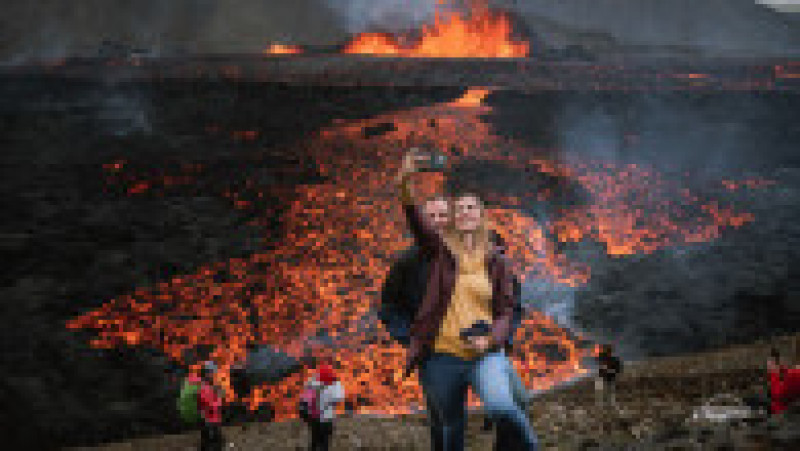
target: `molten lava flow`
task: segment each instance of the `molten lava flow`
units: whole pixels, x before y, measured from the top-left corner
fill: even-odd
[[[273,43],[263,51],[263,53],[273,55],[298,54],[303,53],[303,48],[299,46],[295,45],[286,44],[278,43]]]
[[[403,46],[397,37],[387,33],[362,33],[353,38],[345,47],[343,52],[349,54],[361,54],[408,57],[449,58],[499,58],[528,57],[530,44],[515,37],[511,19],[507,12],[491,9],[485,6],[484,2],[473,2],[469,14],[465,17],[455,11],[443,11],[441,7],[437,7],[433,24],[424,25],[420,31],[420,36],[414,45]]]
[[[459,98],[449,104],[451,106],[477,107],[482,105],[485,99],[492,91],[491,89],[479,88],[470,88]]]
[[[495,163],[530,174],[531,182],[544,175],[578,185],[588,193],[588,200],[571,202],[547,223],[530,215],[526,207],[550,200],[553,188],[521,190],[517,195],[487,193],[492,226],[508,243],[508,256],[521,277],[572,286],[585,285],[591,274],[590,262],[573,261],[559,250],[559,244],[589,240],[602,244],[609,255],[653,252],[662,247],[715,239],[728,227],[738,227],[754,218],[687,190],[683,180],[670,179],[647,167],[587,160],[579,164],[567,164],[541,156],[544,152],[494,134],[481,117],[492,109],[481,104],[487,90],[470,90],[458,101],[384,114],[369,119],[336,122],[289,149],[292,157],[316,162],[322,183],[294,185],[292,173],[272,180],[247,179],[221,194],[236,208],[245,208],[255,217],[252,226],[267,224],[280,214],[281,235],[264,237],[270,251],[208,264],[193,272],[150,287],[141,287],[69,322],[69,328],[91,328],[98,331],[93,347],[140,346],[157,347],[180,363],[186,351],[201,345],[213,345],[211,356],[220,366],[219,378],[229,402],[237,398],[228,382],[230,366],[245,356],[247,343],[268,344],[296,357],[311,356],[336,361],[347,393],[357,413],[406,414],[425,404],[416,378],[401,379],[406,352],[373,317],[383,280],[395,254],[410,244],[403,215],[391,182],[399,167],[403,150],[412,146],[433,147],[446,154],[451,165],[476,160]],[[593,351],[541,313],[528,312],[517,334],[515,364],[528,388],[543,389],[585,372],[579,361]],[[277,420],[296,418],[297,397],[310,367],[277,383],[256,388],[243,399],[253,408],[267,401],[274,407]],[[152,195],[163,187],[163,173],[136,175],[130,162],[116,160],[106,166],[110,183],[117,183],[131,195]],[[446,178],[439,172],[419,177],[418,190],[421,197],[441,190]],[[362,131],[390,122],[394,127],[380,136],[366,135]],[[200,167],[179,167],[179,175],[197,176]],[[280,210],[269,198],[291,199]],[[735,181],[723,181],[725,187],[735,186]],[[764,182],[751,182],[746,187],[757,187]],[[479,405],[473,395],[469,405]]]

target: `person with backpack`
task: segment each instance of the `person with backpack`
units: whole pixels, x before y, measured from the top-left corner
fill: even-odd
[[[222,398],[220,390],[215,384],[213,378],[216,371],[216,366],[211,360],[203,363],[199,376],[191,375],[186,378],[182,387],[178,401],[178,409],[181,419],[188,424],[200,424],[201,429],[199,451],[218,451],[223,449],[223,439],[221,430],[222,416],[221,412]]]
[[[431,413],[441,424],[441,447],[446,450],[460,450],[464,448],[465,405],[467,388],[471,386],[481,400],[488,415],[507,423],[518,449],[534,450],[538,448],[538,441],[524,409],[515,398],[511,374],[514,370],[505,352],[511,333],[515,307],[515,278],[507,258],[500,247],[491,242],[486,210],[480,198],[474,194],[463,193],[451,201],[451,219],[443,230],[437,230],[415,200],[408,176],[418,170],[420,156],[412,151],[405,155],[400,172],[396,178],[404,211],[416,243],[430,258],[425,292],[410,329],[410,340],[404,372],[406,377],[419,367],[419,378],[425,390]],[[479,323],[488,324],[488,333],[462,336],[462,332]]]
[[[419,246],[413,245],[401,252],[390,267],[383,286],[378,316],[394,340],[406,347],[410,344],[410,328],[421,303],[427,282],[430,255],[422,252]],[[427,199],[422,205],[422,209],[432,226],[439,230],[444,230],[450,220],[450,209],[449,200],[441,194]],[[513,344],[513,336],[522,319],[521,286],[519,279],[514,277],[514,315],[511,330],[505,352],[510,355]],[[522,408],[526,408],[529,398],[527,391],[518,373],[511,367],[508,373],[514,390],[515,399]],[[432,414],[432,409],[427,409],[432,447],[436,451],[442,450],[442,425],[437,416]],[[508,432],[506,422],[500,421],[497,426],[494,449],[514,449],[513,444],[514,435]],[[493,243],[501,249],[505,249],[505,243],[501,236],[493,230],[489,234]],[[495,423],[487,415],[484,420],[483,431],[490,431]],[[429,390],[423,385],[423,392],[427,394]],[[427,404],[431,404],[429,398]]]
[[[330,444],[330,439],[333,433],[333,421],[336,415],[336,405],[344,399],[344,388],[336,376],[331,366],[327,364],[321,364],[317,371],[306,383],[301,393],[299,407],[300,417],[309,424],[310,432],[310,451],[328,451]]]

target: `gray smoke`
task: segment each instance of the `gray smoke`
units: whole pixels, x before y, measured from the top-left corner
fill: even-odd
[[[20,62],[33,58],[52,58],[71,55],[94,55],[103,39],[115,40],[161,55],[189,52],[210,53],[257,53],[273,41],[310,45],[334,45],[345,41],[353,33],[371,30],[406,31],[432,20],[438,0],[169,0],[5,0],[0,18],[0,61]],[[530,30],[549,39],[548,44],[558,47],[572,43],[591,46],[666,46],[689,47],[713,53],[735,52],[749,54],[800,53],[798,21],[748,0],[490,0],[490,4],[508,9]],[[447,5],[462,6],[470,0],[446,0]]]
[[[74,0],[67,2],[59,0],[7,0],[3,5],[3,13],[0,17],[0,61],[23,62],[30,59],[82,55],[91,56],[96,55],[101,42],[107,40],[122,42],[132,47],[144,49],[156,55],[168,55],[187,52],[212,53],[259,52],[271,42],[280,41],[298,44],[328,44],[346,39],[345,31],[324,0],[297,0],[290,2],[278,2],[270,0]]]
[[[779,103],[748,94],[720,96],[695,95],[693,101],[676,100],[675,96],[650,94],[609,101],[596,98],[577,98],[565,104],[556,119],[561,160],[576,166],[592,162],[611,163],[618,167],[634,164],[641,168],[651,168],[670,184],[668,189],[644,188],[631,203],[656,206],[659,201],[666,201],[691,217],[702,213],[693,206],[682,205],[679,189],[686,188],[702,199],[711,198],[726,206],[730,201],[737,211],[751,211],[749,202],[722,189],[721,181],[746,179],[764,173],[767,169],[794,164],[795,135],[781,126],[782,117],[788,114],[776,107]],[[592,297],[587,288],[597,297],[604,294],[596,282],[590,282],[589,286],[574,290],[559,287],[529,286],[532,296],[539,296],[542,310],[557,318],[563,324],[570,325],[575,302]],[[659,271],[667,271],[674,280],[689,279],[702,268],[690,263],[719,247],[719,239],[695,244],[666,246],[660,257],[641,257],[659,261]],[[596,243],[581,242],[567,250],[568,260],[589,264],[593,279],[617,281],[607,272],[617,264]],[[625,134],[636,136],[635,141],[626,141]],[[622,259],[627,262],[636,262],[639,256]],[[774,131],[785,129],[784,134]],[[679,222],[681,217],[672,215]]]
[[[512,9],[522,16],[533,30],[547,29],[567,43],[599,43],[604,40],[626,46],[659,46],[688,47],[714,54],[736,53],[757,54],[800,54],[800,34],[795,20],[751,0],[502,0],[491,0],[492,4]]]
[[[342,20],[350,33],[356,33],[373,30],[398,31],[418,27],[425,22],[429,22],[433,19],[438,0],[328,0],[326,1]]]
[[[667,173],[692,172],[694,180],[706,180],[751,167],[764,162],[764,156],[757,152],[758,146],[773,143],[757,142],[765,138],[757,134],[765,124],[780,120],[781,113],[755,96],[730,96],[712,105],[698,97],[695,102],[679,102],[659,95],[641,95],[623,102],[594,102],[590,99],[568,103],[561,111],[557,120],[560,145],[565,151],[561,158],[577,163],[591,159],[597,159],[622,165],[635,164],[650,166]],[[777,148],[786,143],[774,143],[773,150],[775,159],[792,150]]]

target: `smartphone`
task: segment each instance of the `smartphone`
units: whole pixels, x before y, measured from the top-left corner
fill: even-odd
[[[466,341],[473,337],[484,336],[490,335],[491,331],[491,327],[489,323],[483,320],[479,320],[469,327],[462,329],[459,334],[461,339]]]
[[[443,154],[436,152],[432,152],[426,155],[425,163],[419,168],[419,172],[438,172],[444,170],[446,166],[447,160],[447,156]]]

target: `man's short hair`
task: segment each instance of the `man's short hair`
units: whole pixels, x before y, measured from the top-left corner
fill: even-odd
[[[454,188],[448,192],[448,197],[453,200],[465,197],[473,197],[483,201],[483,196],[476,191],[468,189],[464,189]]]
[[[776,362],[780,362],[780,354],[779,350],[775,347],[772,347],[770,351],[770,358]]]
[[[423,204],[426,204],[430,202],[435,202],[440,201],[449,202],[450,199],[446,195],[442,194],[434,194],[425,198]]]

